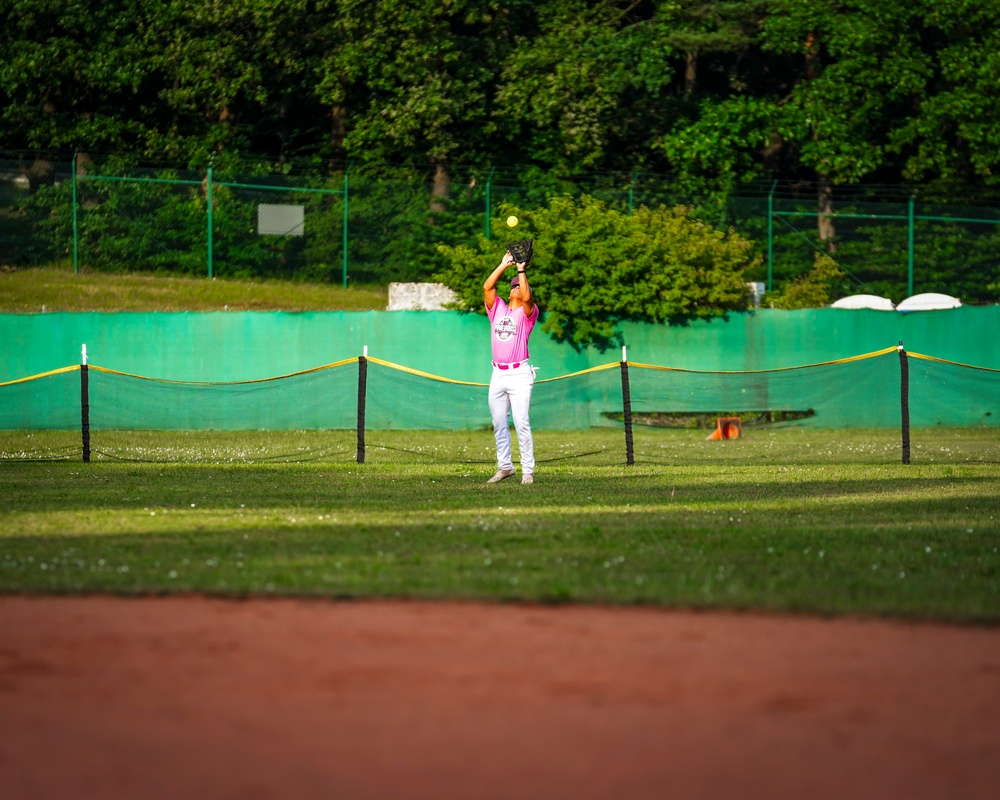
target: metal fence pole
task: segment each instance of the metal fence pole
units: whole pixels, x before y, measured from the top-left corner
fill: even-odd
[[[912,296],[914,292],[914,253],[915,233],[914,229],[915,225],[915,200],[913,196],[909,197],[908,215],[908,296]]]
[[[491,235],[491,182],[496,168],[492,166],[486,182],[485,211],[485,238],[490,241]]]
[[[207,254],[208,278],[213,279],[214,266],[213,265],[213,229],[214,225],[213,220],[213,170],[210,163],[207,169]]]
[[[353,162],[349,162],[344,175],[343,190],[343,216],[342,249],[343,253],[342,258],[342,282],[343,288],[347,288],[348,276],[348,226],[349,216],[348,212],[349,182],[349,173]]]
[[[773,181],[768,197],[767,243],[767,291],[772,292],[773,261],[774,247],[773,220],[773,197],[777,181]]]
[[[77,154],[75,153],[73,157],[71,169],[72,179],[72,252],[73,270],[74,274],[78,274],[78,217]]]

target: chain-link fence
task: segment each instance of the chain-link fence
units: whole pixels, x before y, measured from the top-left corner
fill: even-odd
[[[847,197],[835,201],[830,212],[819,212],[815,195],[799,197],[774,193],[766,197],[734,197],[726,204],[734,227],[762,247],[763,263],[756,279],[770,287],[796,278],[811,269],[816,254],[830,255],[845,276],[833,290],[836,297],[862,293],[888,297],[896,303],[915,293],[938,292],[959,297],[967,304],[995,303],[1000,299],[1000,209],[978,206],[960,206],[918,202],[915,197],[894,201],[877,201]]]
[[[75,271],[136,272],[231,278],[278,278],[348,285],[427,280],[444,265],[437,245],[475,245],[479,237],[498,238],[499,208],[509,206],[529,211],[545,204],[550,194],[568,191],[543,179],[521,186],[487,168],[452,174],[445,185],[417,172],[403,178],[347,167],[325,177],[211,167],[204,170],[156,169],[90,162],[78,169],[74,160],[0,156],[0,267],[71,266]],[[1000,208],[933,204],[910,197],[878,201],[860,192],[835,190],[829,205],[820,210],[816,190],[762,189],[757,196],[735,195],[722,200],[678,195],[662,177],[626,177],[577,182],[573,191],[590,195],[624,214],[638,206],[690,204],[706,222],[721,229],[731,229],[754,241],[762,263],[748,278],[774,290],[810,271],[818,252],[832,257],[844,275],[833,296],[865,293],[888,297],[897,302],[917,292],[940,292],[960,297],[967,304],[1000,301]]]

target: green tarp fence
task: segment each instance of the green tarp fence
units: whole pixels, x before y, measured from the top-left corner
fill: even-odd
[[[95,365],[66,368],[0,385],[0,429],[32,430],[85,428],[89,431],[134,430],[261,430],[352,429],[364,415],[366,427],[374,430],[481,429],[488,418],[485,406],[486,384],[448,379],[378,359],[366,358],[366,381],[359,383],[361,359],[356,358],[285,376],[238,382],[186,382],[138,376]],[[936,425],[996,426],[1000,417],[1000,371],[956,363],[917,353],[908,355],[915,363],[904,384],[897,349],[893,347],[832,362],[771,370],[727,372],[697,371],[637,363],[628,365],[632,415],[640,420],[688,414],[774,414],[795,419],[797,424],[826,428],[899,427],[903,386],[910,397],[910,424],[916,427]],[[624,411],[621,363],[612,363],[536,382],[532,406],[533,425],[539,429],[582,429],[599,426],[621,426]]]
[[[4,342],[0,388],[0,429],[68,430],[81,426],[80,347],[89,353],[89,419],[91,430],[142,430],[351,429],[357,424],[359,355],[368,351],[366,426],[371,429],[474,429],[489,425],[485,386],[490,374],[488,327],[481,316],[449,312],[197,313],[0,315],[0,341]],[[773,412],[800,417],[796,424],[827,428],[900,426],[900,368],[895,344],[901,340],[912,355],[910,373],[911,425],[996,426],[1000,417],[1000,356],[996,334],[1000,327],[997,307],[967,308],[910,314],[832,309],[798,312],[759,311],[685,326],[623,326],[620,334],[627,347],[633,413],[640,415]],[[539,368],[531,417],[536,429],[578,429],[622,424],[621,352],[576,349],[536,331],[530,360]]]

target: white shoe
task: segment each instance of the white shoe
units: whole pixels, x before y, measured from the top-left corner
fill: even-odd
[[[514,475],[515,473],[513,469],[509,470],[498,469],[494,475],[486,483],[497,483],[505,479]]]
[[[533,474],[523,474],[521,482],[523,484],[533,484]]]

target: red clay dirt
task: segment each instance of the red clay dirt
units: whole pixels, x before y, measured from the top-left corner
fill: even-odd
[[[231,600],[196,597],[145,598],[0,596],[0,795],[6,800],[89,798],[296,798],[462,798],[617,798],[879,798],[995,798],[1000,786],[1000,629],[883,621],[571,606],[556,607],[381,601]]]

